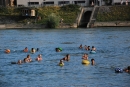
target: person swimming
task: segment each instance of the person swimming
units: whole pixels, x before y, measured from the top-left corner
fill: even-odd
[[[59,66],[64,66],[64,63],[62,59],[61,59],[59,63]]]
[[[130,73],[130,66],[129,66],[122,71],[124,71],[128,73]]]
[[[68,54],[62,59],[65,61],[69,61],[70,59],[70,55]]]
[[[36,50],[38,53],[39,49],[39,48],[37,48]]]
[[[87,53],[83,55],[82,58],[82,59],[87,60],[88,60],[88,54]]]
[[[22,64],[24,62],[22,60],[18,60],[17,64]]]
[[[82,43],[79,47],[80,49],[84,48],[82,46]]]
[[[95,65],[95,60],[93,59],[91,59],[91,65]]]
[[[24,50],[22,51],[27,52],[28,52],[28,48],[26,46]]]
[[[90,46],[87,46],[86,50],[90,50]]]
[[[32,62],[32,60],[29,54],[28,54],[26,58],[25,57],[23,61],[26,63],[29,62]]]
[[[85,44],[84,49],[87,50],[87,45],[86,46]]]
[[[31,53],[35,53],[36,51],[33,47],[31,50]]]
[[[92,51],[96,51],[96,49],[93,45],[92,47]]]
[[[41,61],[42,59],[42,55],[40,53],[36,59],[37,61]]]
[[[10,53],[11,52],[10,49],[6,49],[5,52],[6,53]]]
[[[56,52],[61,52],[62,50],[62,48],[58,47],[59,48],[55,48]]]

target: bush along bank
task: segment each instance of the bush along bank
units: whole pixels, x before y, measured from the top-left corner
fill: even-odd
[[[104,22],[119,21],[130,21],[130,6],[109,6],[111,7],[107,6],[102,6],[101,8],[100,6],[97,16],[96,21],[99,22]]]
[[[121,6],[101,6],[99,9],[96,20],[94,23],[93,27],[122,27],[120,26],[126,27],[130,26],[130,14],[129,16],[130,12],[130,6],[125,6],[119,5]]]
[[[47,6],[36,8],[32,8],[36,10],[36,16],[34,17],[22,17],[21,14],[21,9],[23,9],[23,7],[21,8],[12,8],[14,7],[7,8],[9,7],[5,8],[0,8],[0,16],[4,18],[4,20],[11,21],[14,21],[16,23],[29,24],[27,23],[32,24],[46,25],[46,27],[51,28],[57,28],[60,24],[62,18],[62,23],[71,25],[76,22],[76,20],[77,16],[80,11],[79,8],[81,7],[77,5],[73,5],[69,4],[71,5],[66,5],[61,7],[57,6]],[[1,22],[0,23],[4,22],[3,23],[3,24],[5,23],[6,25],[6,22],[3,21]],[[5,18],[8,16],[8,19]],[[13,19],[12,17],[13,15]],[[10,22],[12,23],[14,22]]]

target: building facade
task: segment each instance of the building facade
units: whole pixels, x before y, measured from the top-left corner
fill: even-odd
[[[0,6],[9,6],[10,0],[0,0]]]
[[[120,5],[121,0],[7,0],[0,0],[0,6],[19,6],[17,7],[22,6],[27,7],[31,6],[35,7],[34,6],[36,7],[41,6],[61,6],[71,4],[76,4],[82,6],[92,6],[96,5],[100,6],[105,5],[115,5],[116,4]],[[124,0],[123,1],[124,5],[126,1],[126,0]],[[130,0],[127,0],[128,1],[129,4]],[[106,1],[107,1],[107,3],[110,3],[108,4],[106,4],[106,3]]]
[[[6,7],[7,6],[16,6],[16,1],[18,0],[0,0],[0,6]]]
[[[76,4],[82,6],[91,6],[92,2],[97,5],[97,3],[98,5],[101,0],[17,0],[17,6],[26,6],[24,7],[29,6],[61,6],[69,4]]]

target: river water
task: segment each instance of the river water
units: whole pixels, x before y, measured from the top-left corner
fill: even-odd
[[[115,71],[114,71],[116,67],[124,68],[130,65],[130,31],[129,27],[108,27],[106,28],[101,28],[79,29],[14,29],[0,30],[0,87],[129,87],[130,85],[130,74],[124,72],[122,73],[115,73]],[[81,64],[82,58],[81,60],[83,53],[88,53],[89,55],[89,59],[90,61],[93,57],[95,59],[96,65],[92,66],[91,64],[87,65],[83,65]],[[78,48],[80,44],[90,46],[94,46],[98,49],[96,54],[91,54],[87,51],[83,49]],[[21,64],[22,65],[15,64],[11,64],[11,62],[16,62],[20,59],[24,59],[27,55],[28,54],[30,54],[34,62]],[[67,61],[63,62],[66,64],[62,67],[58,66],[59,60],[65,56],[66,54],[70,54],[70,61],[66,62]],[[34,54],[28,53],[24,53],[22,50],[26,47],[30,48],[28,49],[35,48],[39,48],[39,51]],[[35,57],[36,58],[38,54],[42,54],[43,60],[40,62],[35,61]],[[61,52],[55,52],[55,47],[60,47],[64,50]],[[9,54],[4,53],[4,50],[8,48],[12,52]]]

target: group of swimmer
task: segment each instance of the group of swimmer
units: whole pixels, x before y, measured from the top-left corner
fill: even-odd
[[[64,61],[69,61],[70,60],[70,54],[67,54],[64,58],[60,59],[59,66],[64,66]],[[88,65],[90,62],[88,61],[88,54],[87,53],[83,54],[82,59],[83,59],[82,64],[85,64]],[[90,49],[90,46],[87,47],[86,45],[84,47],[86,50],[93,50],[93,51],[96,51],[96,48],[94,46],[92,46],[92,49]],[[91,59],[91,65],[95,65],[95,60],[94,59]],[[59,48],[56,48],[56,52],[61,52],[61,51],[59,51]],[[81,50],[83,47],[82,47],[82,44],[79,47]],[[58,51],[57,50],[58,50]]]
[[[91,47],[86,45],[84,46],[81,45],[83,44],[80,44],[79,49],[83,49],[84,48],[86,50],[92,52],[93,50],[95,54],[96,53],[96,49],[93,45],[91,49]],[[88,58],[88,54],[86,52],[84,55],[83,53],[82,60],[83,58],[82,64],[89,64]],[[91,61],[91,65],[95,65],[95,61],[92,57]]]
[[[82,62],[82,64],[89,64],[88,57],[88,54],[86,52],[85,55],[84,53],[82,57],[83,61],[87,60],[88,62]],[[95,61],[92,57],[91,61],[91,65],[95,65]]]
[[[93,45],[91,49],[90,46],[85,45],[83,48],[82,44],[78,47],[81,49],[85,48],[83,49],[90,51],[88,50],[95,51],[96,51],[96,49]]]
[[[32,59],[30,55],[28,53],[27,57],[22,60],[18,60],[18,62],[10,62],[13,64],[17,64],[28,63],[32,62]],[[39,53],[35,60],[37,61],[41,61],[42,59],[42,55],[40,54]],[[33,54],[37,51],[39,51],[39,48],[36,49],[36,50],[33,48],[29,51]],[[26,46],[24,50],[22,51],[27,53],[28,52],[29,52],[28,48]]]
[[[64,66],[64,61],[69,61],[70,59],[70,54],[67,54],[64,58],[60,59],[59,66]]]
[[[38,47],[36,50],[33,48],[32,47],[30,51],[32,54],[35,53],[35,52],[40,50],[39,49]],[[10,49],[6,49],[5,52],[6,53],[8,54],[12,51]],[[24,48],[23,52],[29,52],[28,48],[26,46],[25,49]]]
[[[85,48],[84,49],[89,51],[90,50],[91,51],[90,54],[93,50],[94,52],[95,53],[96,53],[96,49],[93,45],[91,49],[90,46],[86,46],[85,44],[84,48],[81,43],[79,47],[81,49]],[[124,71],[128,73],[130,73],[130,66],[126,67],[128,68],[123,69],[119,68],[115,68],[115,72],[118,73],[122,73]],[[85,61],[83,60],[88,60],[88,54],[87,53],[82,56],[83,61],[82,64],[84,64],[85,63],[86,64],[90,62],[88,61],[83,62]],[[95,60],[93,59],[91,59],[91,65],[95,65]]]
[[[13,65],[13,63],[16,64],[28,63],[32,62],[32,59],[28,53],[27,57],[22,60],[18,60],[18,62],[14,62],[16,63],[12,62]],[[61,61],[57,64],[60,66],[64,66],[64,61],[69,61],[70,59],[70,54],[68,54],[63,58],[59,60]],[[86,53],[84,53],[82,57],[82,61],[83,59],[82,64],[89,64],[90,63],[88,59],[88,54]],[[86,46],[86,44],[83,48],[82,44],[78,47],[81,49],[83,49],[84,47],[85,50],[96,51],[96,49],[93,45],[91,49],[90,46]],[[115,72],[119,73],[123,71],[130,73],[130,66],[128,66],[128,67],[124,69],[117,68],[116,67]],[[39,53],[35,60],[38,61],[42,61],[42,55],[40,54]],[[35,49],[33,48],[29,51],[33,54],[38,51],[39,51],[39,48]],[[29,52],[28,48],[26,46],[24,50],[23,48],[23,52],[27,52],[25,53]],[[95,61],[92,57],[91,61],[91,65],[95,65]],[[56,48],[56,52],[61,52],[62,50],[62,48]],[[6,49],[5,52],[6,53],[10,53],[11,52],[10,49]]]
[[[32,62],[32,59],[28,53],[27,57],[22,60],[18,60],[17,64],[28,63]],[[40,53],[35,60],[37,61],[41,61],[42,59],[42,55]]]

